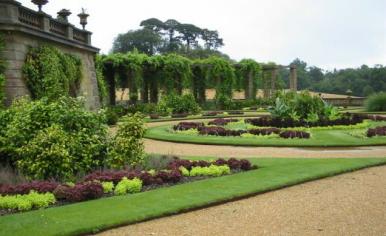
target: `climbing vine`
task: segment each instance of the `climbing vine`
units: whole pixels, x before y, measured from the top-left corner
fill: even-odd
[[[163,75],[163,80],[161,83],[165,89],[166,93],[173,92],[177,92],[177,94],[182,94],[183,88],[191,86],[191,62],[188,58],[175,54],[169,54],[163,57],[163,65],[162,69]]]
[[[235,84],[235,72],[234,68],[230,62],[222,58],[216,57],[211,57],[202,61],[207,65],[206,74],[206,78],[212,80],[207,82],[214,84],[216,91],[216,95],[215,97],[218,107],[222,109],[227,107],[232,100],[232,96],[233,88]]]
[[[113,69],[117,72],[115,78],[117,86],[123,90],[129,88],[130,92],[130,99],[134,101],[138,100],[138,88],[142,87],[143,79],[143,73],[142,69],[143,63],[147,56],[146,54],[142,54],[135,51],[124,54],[120,53],[115,54],[111,54],[107,56],[102,59],[104,63],[109,62],[107,63],[112,63]]]
[[[108,93],[107,83],[106,82],[103,75],[103,60],[101,56],[99,55],[97,55],[95,59],[96,75],[97,82],[99,95],[100,101],[103,106],[106,105],[107,105]]]
[[[243,89],[245,92],[245,98],[248,99],[255,99],[256,97],[256,93],[258,85],[260,80],[261,74],[261,69],[260,64],[255,61],[251,59],[244,59],[239,62],[237,67],[236,68],[236,76],[237,74],[236,87],[238,89]]]
[[[67,95],[76,96],[78,91],[82,75],[81,70],[81,63],[80,59],[72,55],[62,53],[56,48],[49,46],[40,46],[42,47],[31,48],[27,54],[25,63],[23,67],[23,74],[33,99],[39,99],[43,97],[46,97],[51,100],[56,100],[58,97]]]
[[[2,103],[4,99],[5,95],[4,91],[5,81],[4,71],[5,69],[5,63],[0,56],[0,108],[2,107],[3,103]],[[1,54],[5,47],[5,42],[3,37],[0,33],[0,54]]]

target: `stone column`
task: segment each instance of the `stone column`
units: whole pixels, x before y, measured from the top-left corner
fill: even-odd
[[[290,90],[295,91],[296,93],[297,89],[297,76],[296,65],[291,65],[290,68]]]
[[[66,26],[66,37],[71,40],[73,40],[73,25],[69,24]]]
[[[271,77],[271,81],[270,96],[273,96],[274,94],[275,89],[276,91],[276,80],[278,69],[278,68],[276,65],[274,68],[273,66]]]
[[[248,99],[255,99],[255,97],[253,97],[255,93],[254,89],[255,90],[256,89],[254,85],[254,80],[253,73],[251,70],[248,74],[247,86],[247,90],[248,92],[246,94],[245,98]]]
[[[50,32],[50,16],[42,12],[37,13],[40,15],[40,26],[42,30],[46,32]]]

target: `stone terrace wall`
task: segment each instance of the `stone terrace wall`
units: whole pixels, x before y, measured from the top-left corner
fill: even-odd
[[[22,6],[18,2],[11,0],[0,0],[0,33],[4,37],[6,45],[5,49],[0,56],[7,62],[7,67],[5,72],[6,82],[5,88],[6,96],[6,105],[8,105],[16,98],[22,96],[29,95],[28,89],[22,75],[22,69],[26,55],[30,47],[36,47],[40,45],[50,45],[55,47],[65,53],[69,53],[80,58],[82,62],[82,78],[79,95],[86,97],[86,106],[90,109],[96,109],[100,107],[94,60],[94,58],[99,49],[91,46],[91,33],[85,30],[81,30],[68,23],[59,21],[44,13],[40,12],[36,12]]]

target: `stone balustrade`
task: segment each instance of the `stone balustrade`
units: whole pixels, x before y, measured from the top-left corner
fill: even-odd
[[[24,27],[44,33],[48,33],[52,36],[61,38],[72,41],[75,43],[78,43],[87,45],[91,45],[91,32],[76,27],[70,23],[55,19],[51,16],[43,12],[38,12],[30,9],[23,6],[18,2],[13,0],[0,0],[0,29],[1,31],[1,26],[10,25],[10,24]]]

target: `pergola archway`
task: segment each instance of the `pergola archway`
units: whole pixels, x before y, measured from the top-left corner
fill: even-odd
[[[289,89],[292,91],[297,91],[297,72],[296,65],[292,64],[287,66],[279,65],[266,65],[262,67],[263,77],[263,94],[264,98],[272,97],[273,96],[275,91],[276,91],[276,79],[278,74],[278,70],[281,69],[290,69],[290,76],[289,80],[290,84]],[[268,79],[264,76],[268,74]]]

